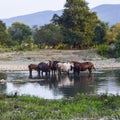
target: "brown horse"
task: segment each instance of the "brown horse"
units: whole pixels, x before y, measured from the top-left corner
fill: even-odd
[[[92,73],[92,69],[96,70],[93,63],[91,62],[82,62],[72,61],[73,65],[74,63],[74,69],[73,67],[74,71],[74,75],[76,71],[79,75],[80,71],[84,71],[88,70],[90,75]]]
[[[39,65],[34,64],[30,64],[29,66],[28,64],[29,74],[30,79],[32,76],[32,70],[36,70],[38,73],[38,77],[40,74],[40,70],[38,66]]]

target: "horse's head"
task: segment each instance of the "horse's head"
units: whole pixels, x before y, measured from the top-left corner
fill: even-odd
[[[53,64],[53,62],[49,60],[48,62],[48,66],[51,68]]]
[[[74,68],[74,63],[72,62],[69,63],[70,67],[71,72]]]

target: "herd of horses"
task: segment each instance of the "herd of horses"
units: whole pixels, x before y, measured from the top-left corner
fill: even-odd
[[[74,76],[76,74],[78,74],[79,76],[80,72],[80,71],[84,71],[88,70],[89,72],[89,74],[91,74],[93,69],[96,70],[93,63],[91,62],[83,62],[73,61],[69,62],[53,61],[50,61],[46,62],[41,62],[38,64],[32,64],[28,65],[29,72],[29,76],[31,79],[32,75],[32,71],[35,70],[39,73],[38,74],[39,77],[44,75],[43,74],[45,71],[45,75],[50,75],[50,72],[52,72],[52,74],[58,73],[56,74],[61,75],[61,73],[65,73],[69,75],[69,72],[72,71],[73,71]]]

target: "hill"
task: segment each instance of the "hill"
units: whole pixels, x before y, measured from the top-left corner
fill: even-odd
[[[61,14],[62,16],[62,12],[63,10],[54,11],[48,10],[49,11],[44,11],[31,14],[20,16],[10,18],[6,19],[2,19],[3,22],[6,23],[7,26],[10,26],[13,22],[18,21],[30,26],[31,27],[35,25],[40,26],[42,26],[46,24],[49,24],[51,19],[52,19],[53,15],[56,14],[60,16]],[[100,19],[101,20],[105,22],[109,23],[110,26],[115,24],[119,22],[120,22],[120,13],[119,15],[120,8],[120,4],[103,4],[105,5],[101,5],[96,7],[92,9],[91,10],[91,11],[96,12],[98,16]]]
[[[115,24],[119,22],[120,22],[120,4],[103,4],[105,5],[101,5],[96,7],[91,10],[95,12],[96,12],[99,18],[103,21],[109,23],[110,26]]]
[[[40,26],[42,26],[46,24],[49,24],[51,19],[52,19],[52,18],[54,14],[61,15],[62,14],[62,10],[54,11],[49,10],[47,11],[37,12],[35,13],[26,15],[14,17],[6,19],[2,19],[3,22],[6,23],[6,26],[11,26],[12,23],[16,21],[18,21],[30,26],[31,27],[35,25]]]

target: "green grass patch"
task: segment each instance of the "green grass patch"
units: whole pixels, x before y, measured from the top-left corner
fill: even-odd
[[[0,119],[3,120],[37,120],[46,119],[44,120],[51,119],[61,119],[63,120],[83,118],[97,119],[107,117],[108,119],[111,118],[120,118],[120,96],[116,95],[116,96],[113,95],[109,96],[105,94],[106,95],[97,95],[93,96],[81,94],[80,94],[73,98],[72,98],[56,100],[51,100],[41,99],[36,97],[24,96],[13,96],[9,97],[4,95],[0,97]]]

